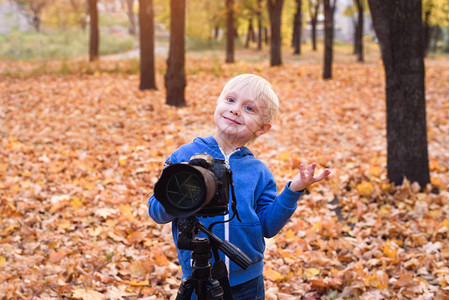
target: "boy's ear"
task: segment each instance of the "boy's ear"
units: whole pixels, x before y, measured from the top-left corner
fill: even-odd
[[[255,133],[256,137],[258,137],[264,134],[270,130],[272,126],[271,124],[265,124],[259,128]]]

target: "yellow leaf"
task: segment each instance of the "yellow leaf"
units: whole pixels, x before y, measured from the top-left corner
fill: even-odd
[[[381,188],[383,192],[389,192],[391,189],[392,185],[389,183],[383,183]]]
[[[284,160],[284,162],[289,160],[291,155],[290,152],[284,151],[282,153],[281,151],[280,158],[283,162]]]
[[[68,228],[72,225],[71,222],[65,219],[64,219],[60,222],[59,222],[58,226],[63,229],[67,229]]]
[[[373,186],[371,183],[371,182],[364,181],[356,186],[357,189],[362,196],[369,196],[372,194],[373,190]]]
[[[398,250],[393,248],[390,243],[388,243],[384,245],[382,249],[384,254],[390,258],[393,259],[397,258],[396,257],[396,253],[397,255]]]
[[[441,216],[442,212],[441,210],[431,210],[429,213],[432,217],[437,218]]]
[[[382,278],[377,275],[377,273],[374,274],[366,277],[365,280],[366,284],[377,289],[384,289],[388,288],[388,277],[385,273],[384,276],[387,278]]]
[[[88,190],[91,190],[95,188],[96,184],[93,182],[85,182],[84,184],[84,188]]]
[[[89,300],[101,300],[105,299],[105,296],[104,295],[89,288],[79,287],[78,287],[73,290],[73,292],[72,297],[76,299]]]
[[[149,284],[149,282],[147,281],[140,281],[132,280],[130,281],[128,280],[123,281],[127,284],[131,285],[132,286],[148,286]]]
[[[99,235],[105,230],[101,227],[99,226],[94,228],[90,228],[89,227],[88,232],[89,235],[94,237]]]
[[[120,156],[119,159],[119,165],[122,166],[126,165],[127,161],[127,156]]]
[[[292,241],[292,240],[294,241],[299,239],[296,235],[294,231],[290,229],[286,232],[285,237],[285,239],[288,240]]]
[[[263,273],[264,277],[271,281],[276,282],[282,281],[283,277],[279,272],[275,271],[270,268],[270,269],[265,270]]]
[[[120,213],[124,216],[130,220],[134,219],[132,213],[132,211],[130,206],[125,204],[121,204],[123,205],[120,205]]]
[[[4,256],[0,256],[0,268],[3,267],[4,263],[6,262],[6,258]]]
[[[449,219],[445,219],[443,222],[443,226],[446,227],[448,237],[449,235]]]
[[[320,270],[317,268],[309,268],[305,270],[304,275],[308,278],[314,277],[320,274]]]
[[[72,197],[71,202],[72,206],[74,210],[75,211],[79,210],[83,205],[83,203],[81,199],[77,197]]]
[[[134,277],[143,277],[146,275],[147,271],[140,261],[133,261],[129,266],[129,270],[130,274]]]
[[[31,175],[32,174],[28,171],[23,171],[25,172],[21,173],[21,176],[24,177],[30,177]]]
[[[371,166],[368,171],[368,174],[373,177],[379,177],[381,172],[381,171],[380,167],[375,166]]]

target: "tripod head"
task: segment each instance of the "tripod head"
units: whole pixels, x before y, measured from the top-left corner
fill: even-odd
[[[201,223],[200,223],[196,217],[191,216],[191,217],[180,219],[178,222],[178,228],[180,231],[178,235],[178,248],[184,250],[194,250],[197,246],[194,239],[195,235],[199,233],[199,231],[203,232],[207,235],[210,240],[211,245],[212,245],[220,250],[234,262],[243,269],[247,269],[252,262],[250,258],[237,247],[228,241],[224,241],[219,238],[209,230]]]

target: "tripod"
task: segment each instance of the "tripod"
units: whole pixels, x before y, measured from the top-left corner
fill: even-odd
[[[226,267],[223,261],[219,259],[218,252],[218,248],[222,251],[233,261],[245,270],[251,264],[251,260],[239,249],[230,242],[221,240],[194,217],[179,219],[177,228],[181,231],[178,234],[178,248],[184,250],[192,250],[193,268],[192,276],[186,277],[182,282],[178,291],[176,300],[190,300],[193,291],[195,291],[198,300],[232,300],[231,288],[228,280]],[[211,248],[214,253],[215,261],[212,271],[209,259],[212,257]],[[209,238],[194,237],[200,231],[204,232]]]

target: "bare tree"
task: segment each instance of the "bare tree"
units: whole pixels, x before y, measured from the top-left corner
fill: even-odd
[[[167,71],[165,75],[165,85],[167,93],[166,100],[166,104],[178,107],[186,106],[185,97],[185,88],[186,84],[185,67],[185,24],[186,0],[171,0],[170,3],[171,10],[170,23],[170,35],[169,56],[167,62]]]
[[[320,3],[321,5],[321,0],[308,0],[309,11],[310,19],[311,17],[312,37],[312,47],[313,51],[317,51],[316,40],[316,31],[318,18]]]
[[[332,79],[332,71],[333,49],[333,42],[334,20],[334,14],[336,6],[336,0],[323,0],[324,11],[325,17],[325,39],[324,56],[323,79]]]
[[[255,39],[255,35],[253,25],[253,19],[251,18],[249,18],[248,29],[247,36],[245,44],[245,48],[249,48],[250,41],[254,41]]]
[[[294,48],[294,54],[300,54],[301,52],[301,42],[302,22],[302,0],[296,0],[297,7],[296,12],[294,17],[293,28],[292,45]]]
[[[88,0],[89,7],[90,27],[90,36],[89,55],[89,59],[90,61],[94,61],[98,59],[99,57],[99,36],[98,15],[97,0]]]
[[[263,29],[262,22],[262,0],[257,0],[257,13],[258,31],[258,37],[257,41],[258,45],[257,48],[258,50],[262,50]]]
[[[87,29],[86,28],[88,23],[88,2],[84,0],[70,0],[70,3],[74,12],[75,12],[77,19],[77,20],[83,31]]]
[[[282,43],[281,28],[281,23],[282,7],[285,0],[267,0],[267,7],[270,18],[271,31],[270,64],[272,66],[282,65],[282,58],[281,47]]]
[[[227,21],[226,42],[226,58],[225,62],[228,63],[233,63],[234,61],[234,35],[235,37],[234,28],[234,11],[233,4],[234,6],[233,0],[226,0],[226,11]]]
[[[124,0],[126,7],[127,14],[129,21],[129,25],[128,30],[129,34],[134,35],[137,33],[136,26],[136,17],[133,9],[134,7],[134,0]],[[140,4],[139,7],[140,9]]]
[[[156,89],[155,78],[155,68],[154,45],[154,16],[153,5],[152,0],[139,0],[139,25],[140,29],[139,33],[140,43],[140,84],[139,88],[142,90],[151,89]]]
[[[387,176],[390,181],[397,184],[401,184],[405,175],[411,182],[416,181],[423,187],[430,182],[429,165],[427,142],[425,87],[425,74],[423,48],[422,4],[421,0],[397,0],[393,1],[375,0],[368,0],[375,31],[380,44],[382,58],[385,70],[386,86],[387,130]]]
[[[41,18],[42,10],[51,2],[48,0],[14,0],[21,12],[25,17],[30,25],[32,25],[36,32],[40,32],[41,22]]]
[[[364,60],[363,49],[363,38],[364,16],[364,1],[366,0],[353,0],[356,5],[357,9],[357,21],[354,39],[354,52],[357,56],[357,61],[359,62],[363,62]]]

